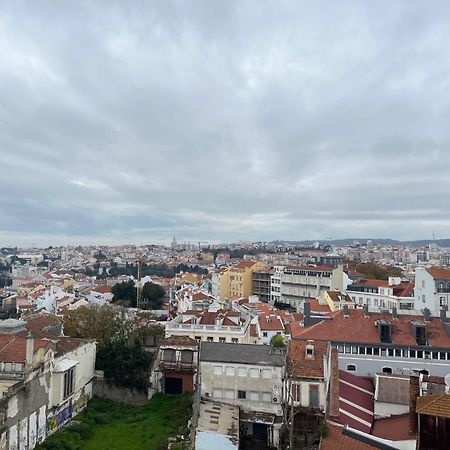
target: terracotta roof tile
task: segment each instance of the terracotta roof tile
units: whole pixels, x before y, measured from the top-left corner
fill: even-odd
[[[328,348],[328,343],[300,340],[292,340],[289,342],[288,355],[288,370],[293,376],[303,378],[324,378],[324,361],[323,356],[327,354]],[[306,348],[308,344],[313,345],[313,355],[310,357],[306,355]]]
[[[432,275],[433,279],[440,280],[450,280],[450,269],[448,269],[440,267],[433,267],[425,269]]]
[[[450,419],[450,394],[441,394],[443,395],[438,395],[422,396],[417,399],[416,408],[416,413],[421,414],[437,417],[440,417]]]
[[[320,445],[319,450],[373,450],[373,446],[354,439],[348,436],[342,435],[343,427],[336,426],[331,424],[327,423],[328,433],[327,437],[322,438]]]
[[[365,318],[363,309],[350,309],[348,313],[348,317],[344,317],[343,311],[339,310],[329,315],[332,320],[325,320],[309,327],[303,328],[296,333],[295,337],[306,339],[310,339],[343,342],[381,343],[375,321],[380,320],[391,322],[393,343],[400,345],[418,345],[411,330],[410,321],[418,321],[422,322],[423,318],[419,316],[400,315],[394,320],[391,314],[385,313],[371,313]],[[450,347],[450,337],[440,319],[433,317],[431,321],[426,321],[427,338],[431,345],[437,347]]]

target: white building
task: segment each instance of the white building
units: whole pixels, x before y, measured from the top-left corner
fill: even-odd
[[[415,286],[414,290],[415,298],[415,309],[420,310],[428,308],[433,316],[440,316],[440,310],[443,308],[448,310],[450,303],[450,269],[437,267],[425,268],[417,267],[415,274]]]
[[[274,349],[270,346],[258,345],[229,344],[205,342],[201,344],[200,357],[201,396],[216,401],[239,406],[241,427],[249,435],[264,433],[267,437],[267,445],[276,447],[279,442],[279,435],[282,419],[282,402],[285,359],[284,350]]]

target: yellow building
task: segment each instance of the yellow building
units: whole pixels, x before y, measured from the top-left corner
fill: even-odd
[[[235,296],[242,298],[250,296],[252,293],[252,277],[253,271],[264,266],[264,263],[247,260],[243,260],[236,265],[227,269],[220,277],[220,299],[222,300]]]

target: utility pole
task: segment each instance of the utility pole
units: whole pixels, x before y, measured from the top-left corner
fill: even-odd
[[[136,307],[138,310],[140,306],[141,290],[141,275],[140,258],[138,258],[137,263],[137,279],[136,298]]]

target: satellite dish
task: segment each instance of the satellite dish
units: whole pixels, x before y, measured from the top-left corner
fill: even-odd
[[[450,387],[450,373],[446,375],[444,379],[445,383],[446,386],[449,387]]]

